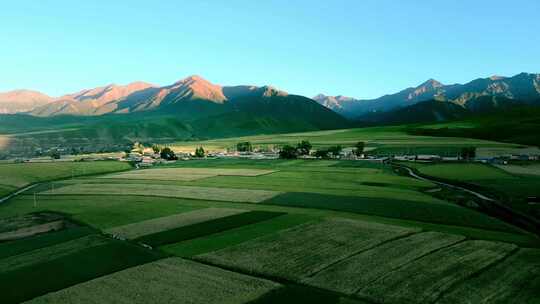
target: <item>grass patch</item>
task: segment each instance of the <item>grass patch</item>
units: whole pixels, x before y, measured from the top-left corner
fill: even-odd
[[[2,288],[0,295],[0,301],[4,304],[18,303],[83,282],[134,266],[153,261],[161,257],[159,253],[150,251],[140,247],[123,242],[110,240],[108,244],[81,250],[70,255],[10,271],[0,273],[0,284]]]
[[[349,212],[412,220],[433,223],[471,227],[502,231],[519,232],[521,231],[495,218],[489,217],[481,213],[455,205],[446,203],[429,203],[391,199],[369,198],[364,198],[352,196],[342,196],[311,193],[298,193],[292,192],[279,195],[263,203],[266,204],[335,210]]]
[[[182,257],[191,257],[197,255],[222,249],[231,246],[236,245],[255,238],[271,234],[281,230],[289,228],[311,221],[317,220],[318,218],[310,216],[298,214],[287,214],[256,223],[243,226],[218,233],[174,244],[172,244],[159,248],[164,251],[171,254]]]
[[[43,248],[83,237],[98,232],[94,229],[89,227],[74,227],[55,232],[52,232],[31,237],[19,240],[2,243],[0,243],[0,259],[20,254],[38,249]]]
[[[239,269],[247,273],[262,274],[269,277],[285,278],[289,280],[298,281],[327,267],[332,264],[357,252],[368,249],[391,239],[412,233],[416,230],[391,226],[334,218],[318,223],[309,223],[278,232],[210,253],[196,256],[195,258],[214,264],[234,269]]]
[[[286,214],[279,212],[257,211],[252,211],[250,212],[242,213],[191,225],[144,236],[136,239],[136,241],[147,244],[154,247],[175,243],[215,233],[266,220]]]

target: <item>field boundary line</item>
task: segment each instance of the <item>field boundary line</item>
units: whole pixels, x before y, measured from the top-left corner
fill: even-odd
[[[368,284],[370,284],[383,278],[388,276],[390,272],[393,272],[398,270],[409,265],[410,264],[415,262],[418,260],[436,252],[459,244],[469,240],[466,238],[463,239],[458,241],[454,243],[448,244],[432,250],[424,254],[412,259],[409,261],[395,268],[381,276],[370,281]],[[364,288],[364,286],[362,286],[354,291],[353,294],[357,295],[360,290]],[[360,297],[362,300],[364,300],[364,298]]]
[[[436,303],[444,296],[450,292],[456,289],[458,286],[472,278],[476,277],[480,275],[491,268],[496,266],[517,253],[521,248],[517,246],[502,257],[496,260],[482,268],[467,276],[461,280],[453,283],[445,290],[440,293],[432,303]]]
[[[308,278],[312,278],[312,277],[329,268],[345,260],[353,257],[363,252],[373,249],[390,242],[405,238],[416,234],[421,233],[421,231],[410,231],[412,232],[406,234],[400,235],[397,236],[379,243],[367,248],[362,249],[359,251],[353,253],[341,259],[330,264],[323,268],[312,273],[311,273],[301,280],[304,280]]]
[[[284,285],[284,287],[291,286],[299,286],[304,287],[310,289],[318,290],[322,292],[334,295],[340,298],[345,298],[353,300],[356,298],[354,297],[343,293],[309,285],[299,281],[292,281],[292,280],[276,276],[263,274],[256,272],[252,272],[240,269],[236,267],[224,265],[220,265],[201,259],[197,259],[195,255],[194,257],[184,257],[183,259],[189,260],[198,263],[209,266],[215,267],[220,269],[237,273],[261,279],[267,280]],[[371,304],[377,304],[371,300],[367,300],[363,302]],[[257,303],[255,299],[255,301],[248,302],[245,304]]]

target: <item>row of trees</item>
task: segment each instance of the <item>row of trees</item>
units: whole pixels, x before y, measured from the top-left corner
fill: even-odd
[[[293,159],[305,155],[312,155],[318,158],[329,158],[332,156],[336,157],[340,155],[343,149],[341,145],[332,146],[325,148],[321,148],[317,149],[314,153],[311,153],[312,148],[312,144],[308,140],[303,140],[295,146],[287,145],[282,147],[279,153],[280,158],[289,159]],[[365,142],[358,142],[355,146],[353,152],[355,155],[360,156],[363,154],[365,146]]]

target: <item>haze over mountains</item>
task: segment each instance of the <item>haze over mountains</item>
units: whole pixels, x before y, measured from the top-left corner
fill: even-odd
[[[522,102],[536,102],[540,97],[540,74],[521,73],[512,77],[493,76],[488,78],[480,78],[464,84],[445,85],[433,79],[427,81],[414,88],[408,88],[394,94],[386,95],[376,99],[364,100],[358,100],[350,97],[340,96],[328,96],[321,94],[314,97],[317,102],[351,119],[358,119],[369,113],[390,111],[411,106],[422,101],[435,100],[452,102],[467,110],[476,111],[485,107],[487,102],[484,96],[501,97],[498,101],[494,100],[491,106],[495,107],[499,104],[509,100],[518,100]]]

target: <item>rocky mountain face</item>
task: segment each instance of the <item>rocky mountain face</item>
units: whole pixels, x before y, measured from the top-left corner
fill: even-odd
[[[12,114],[22,112],[26,112],[31,110],[37,107],[42,106],[49,103],[53,101],[53,98],[39,92],[27,90],[15,90],[10,92],[0,93],[0,114]]]
[[[222,86],[213,84],[199,76],[190,76],[169,86],[159,87],[143,82],[136,82],[124,86],[110,85],[63,96],[51,102],[34,108],[30,111],[30,115],[39,116],[72,115],[99,115],[113,113],[130,113],[157,109],[189,101],[201,101],[222,104],[235,99],[249,97],[259,97],[288,96],[288,93],[269,86],[258,87],[254,86]]]
[[[521,102],[534,102],[540,98],[540,74],[521,73],[512,77],[493,76],[488,78],[483,78],[477,79],[465,84],[461,84],[445,85],[435,80],[431,79],[414,88],[408,88],[394,94],[386,95],[376,99],[366,100],[359,100],[347,97],[339,96],[334,97],[322,95],[317,95],[314,99],[323,105],[328,107],[349,118],[356,118],[371,112],[389,111],[410,106],[422,101],[435,100],[452,102],[461,106],[467,109],[476,107],[477,101],[480,97],[488,96],[493,97],[503,97],[507,99],[519,100]]]

